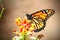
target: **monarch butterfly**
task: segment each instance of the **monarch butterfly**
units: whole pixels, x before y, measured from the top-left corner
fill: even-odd
[[[53,15],[55,11],[52,9],[45,9],[38,11],[29,15],[30,14],[26,14],[28,20],[31,20],[31,23],[35,24],[34,27],[34,32],[38,32],[45,28],[46,22],[49,17]]]

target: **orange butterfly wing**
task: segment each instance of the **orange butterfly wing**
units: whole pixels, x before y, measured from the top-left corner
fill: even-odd
[[[46,19],[47,15],[48,14],[46,14],[41,11],[37,12],[33,14],[32,13],[32,17],[43,18],[41,19]]]
[[[52,9],[46,9],[44,10],[45,9],[38,11],[32,14],[31,13],[32,17],[42,18],[41,19],[45,20],[46,19],[55,13],[56,12]]]

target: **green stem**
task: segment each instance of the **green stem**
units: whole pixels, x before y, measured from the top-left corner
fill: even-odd
[[[5,8],[2,7],[2,9],[0,15],[0,19],[1,19],[3,12]]]

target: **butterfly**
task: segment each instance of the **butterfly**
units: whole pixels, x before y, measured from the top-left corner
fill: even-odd
[[[55,13],[56,12],[52,9],[45,9],[38,11],[29,15],[30,14],[26,14],[28,20],[31,20],[31,23],[35,24],[34,25],[34,32],[38,32],[44,29],[46,24],[47,19]]]

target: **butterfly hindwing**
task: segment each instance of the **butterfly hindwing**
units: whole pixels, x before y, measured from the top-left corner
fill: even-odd
[[[37,32],[38,32],[45,28],[46,21],[42,20],[43,19],[33,18],[31,22],[36,25],[33,27],[35,28],[34,31]]]

